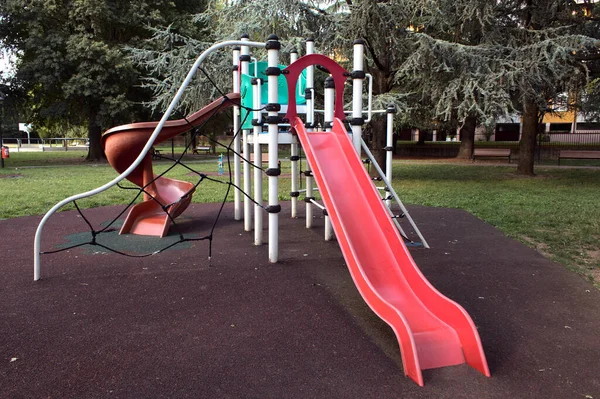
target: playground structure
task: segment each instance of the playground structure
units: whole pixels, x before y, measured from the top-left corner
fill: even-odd
[[[287,112],[289,100],[293,100],[295,111],[306,116],[305,125],[310,129],[317,127],[316,115],[318,111],[328,118],[323,124],[331,123],[333,119],[326,111],[332,111],[334,102],[343,104],[343,90],[338,91],[325,105],[325,110],[315,110],[314,65],[308,64],[304,70],[299,71],[296,85],[289,84],[289,69],[277,63],[278,72],[266,62],[249,62],[253,59],[249,54],[249,47],[243,45],[233,49],[233,90],[241,93],[241,108],[236,107],[233,119],[234,132],[241,129],[242,134],[234,136],[234,166],[233,175],[235,187],[239,187],[243,175],[244,193],[251,193],[250,172],[254,167],[254,197],[243,197],[238,189],[234,193],[234,216],[236,220],[244,220],[244,231],[254,231],[256,246],[263,243],[262,208],[261,147],[275,138],[263,128],[266,118],[260,110],[276,110],[271,117]],[[393,201],[400,207],[401,215],[391,215],[394,223],[406,241],[413,245],[421,245],[428,249],[428,244],[400,199],[391,186],[392,170],[393,117],[395,110],[392,104],[385,110],[372,110],[372,76],[363,72],[364,43],[359,39],[354,45],[354,72],[350,74],[326,57],[320,59],[339,74],[353,77],[352,111],[342,111],[336,116],[344,119],[351,114],[352,135],[355,148],[360,157],[362,148],[368,157],[366,161],[374,166],[384,184],[383,190],[386,203],[390,209]],[[312,228],[314,207],[321,209],[325,216],[324,238],[328,241],[333,240],[333,230],[324,206],[320,205],[315,199],[314,178],[308,163],[306,171],[300,171],[298,139],[289,123],[290,119],[285,117],[285,123],[278,121],[277,145],[290,145],[291,177],[291,217],[295,218],[298,214],[298,200],[303,192],[306,212],[306,228]],[[373,113],[387,113],[386,173],[383,172],[362,140],[362,125],[370,121]],[[275,232],[277,220],[274,216],[269,223],[269,260],[277,263],[278,238]],[[419,238],[418,242],[411,241],[399,222],[398,218],[405,218]],[[362,101],[363,81],[369,77],[368,108],[363,110]],[[306,42],[306,55],[314,54],[314,41],[309,38]],[[298,190],[299,175],[305,174],[306,190]],[[273,179],[269,179],[269,194],[278,192]],[[269,77],[269,69],[276,76],[275,83],[263,84]],[[291,65],[297,61],[298,53],[294,49],[290,54]],[[278,208],[277,199],[273,198],[267,206]],[[268,88],[277,85],[277,93],[269,94]],[[253,166],[241,160],[258,159]],[[267,174],[279,172],[268,167]],[[269,96],[277,101],[262,101]],[[254,110],[252,121],[249,116],[250,110]],[[254,205],[254,214],[252,214],[252,201]],[[254,217],[254,230],[251,224]],[[269,148],[267,155],[273,153]]]
[[[335,233],[352,277],[361,295],[374,312],[392,328],[399,342],[405,373],[421,386],[424,381],[420,370],[466,363],[486,375],[490,375],[477,330],[467,312],[459,305],[442,295],[427,281],[414,262],[388,206],[389,195],[382,198],[365,169],[360,156],[362,150],[371,155],[361,138],[363,122],[362,97],[364,43],[354,42],[354,71],[349,73],[328,57],[313,53],[307,44],[307,55],[298,59],[282,71],[278,63],[280,44],[277,37],[272,34],[265,43],[251,42],[248,38],[216,44],[199,56],[159,123],[138,124],[112,129],[106,133],[105,144],[119,148],[132,142],[136,150],[126,158],[117,150],[112,162],[119,165],[121,175],[98,189],[70,197],[58,203],[43,218],[36,232],[34,255],[34,280],[41,278],[40,253],[41,235],[44,224],[53,213],[67,203],[104,191],[126,178],[143,187],[148,197],[144,203],[159,202],[168,215],[158,217],[155,209],[130,213],[142,230],[153,224],[139,221],[160,218],[163,235],[169,221],[182,212],[189,203],[193,188],[155,177],[152,172],[150,152],[152,145],[171,136],[181,126],[187,128],[191,117],[182,122],[167,121],[200,65],[211,52],[226,46],[242,46],[234,54],[234,93],[239,91],[239,74],[244,72],[243,62],[250,62],[249,47],[267,48],[267,98],[266,109],[267,140],[261,139],[262,122],[259,79],[255,79],[253,136],[249,135],[246,128],[242,136],[236,134],[234,141],[234,186],[240,188],[242,157],[249,160],[249,142],[254,142],[254,158],[259,167],[262,157],[259,144],[263,141],[268,145],[268,165],[266,170],[269,186],[268,205],[262,206],[262,191],[260,174],[255,175],[254,210],[265,209],[268,213],[268,229],[269,261],[275,263],[278,259],[278,217],[281,207],[278,202],[278,151],[281,120],[278,87],[281,74],[286,79],[288,90],[286,120],[304,148],[310,167],[310,173],[306,173],[307,228],[312,218],[312,187],[314,178],[324,202],[326,239],[331,239]],[[295,94],[300,73],[307,70],[307,94],[312,88],[312,69],[315,64],[325,67],[332,76],[325,83],[324,129],[316,130],[314,115],[314,96],[306,96],[307,120],[303,121],[298,117]],[[352,137],[347,132],[343,122],[346,118],[343,106],[343,87],[348,76],[353,80]],[[298,143],[294,135],[290,135],[293,173],[297,173]],[[242,214],[240,189],[234,191],[234,218],[240,221]],[[244,229],[251,230],[251,202],[244,201]],[[390,184],[389,178],[382,176],[387,191],[398,201],[407,217],[412,221]],[[244,162],[244,193],[250,192],[250,166]],[[255,216],[255,244],[262,244],[260,218]],[[240,130],[240,107],[234,104],[234,132]],[[297,211],[297,189],[292,185],[292,214]],[[229,95],[208,106],[237,98]],[[203,109],[196,114],[209,115],[210,111]],[[388,153],[391,169],[391,147]]]

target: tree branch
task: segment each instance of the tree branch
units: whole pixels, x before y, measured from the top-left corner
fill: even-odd
[[[367,44],[367,48],[373,59],[373,61],[379,70],[380,69],[381,71],[385,71],[385,66],[381,62],[376,55],[369,39],[365,37],[365,40]]]

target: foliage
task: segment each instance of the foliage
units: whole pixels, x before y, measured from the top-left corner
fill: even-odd
[[[27,98],[32,109],[31,120],[38,124],[56,124],[66,121],[75,125],[88,125],[90,140],[90,157],[97,158],[103,153],[98,143],[101,131],[118,123],[131,120],[145,112],[136,104],[148,95],[138,85],[140,73],[128,58],[124,56],[122,45],[140,43],[143,38],[148,36],[147,25],[168,24],[177,19],[181,9],[199,8],[203,3],[198,1],[139,0],[130,2],[111,0],[5,0],[0,6],[0,43],[14,52],[17,57],[15,76],[11,80],[11,85],[20,89],[22,97]]]
[[[46,122],[38,123],[35,127],[34,133],[41,138],[86,138],[88,134],[86,127],[79,125],[73,125],[67,122],[56,122],[48,121]]]
[[[600,77],[598,77],[585,86],[582,96],[581,106],[580,111],[585,117],[588,121],[593,121],[600,122]]]
[[[24,0],[8,0],[1,9],[0,40],[21,52],[18,76],[36,103],[35,114],[41,118],[67,117],[74,123],[86,121],[108,128],[121,120],[131,120],[135,102],[143,99],[152,110],[164,110],[198,55],[215,41],[238,38],[245,32],[254,40],[263,41],[269,32],[277,34],[284,44],[283,55],[309,35],[315,39],[319,52],[332,55],[349,69],[353,39],[362,38],[366,41],[366,70],[374,76],[375,107],[382,108],[393,102],[399,110],[398,117],[404,125],[427,128],[457,128],[468,116],[489,125],[500,115],[523,111],[526,104],[532,112],[543,110],[551,99],[566,91],[575,92],[587,87],[593,94],[597,86],[587,84],[594,73],[598,52],[598,22],[587,3],[580,4],[565,0],[520,0],[501,2],[485,0],[321,1],[213,0],[209,2],[152,0],[124,3],[111,1],[63,0],[60,5],[55,1],[37,0],[32,8],[22,7]],[[206,62],[177,111],[181,115],[195,110],[229,89],[231,78],[231,56],[221,51]],[[382,136],[381,128],[375,125],[374,136]],[[264,58],[264,52],[256,49],[254,56]],[[144,96],[145,89],[153,93],[152,100]],[[140,71],[144,71],[144,79],[138,86]],[[123,57],[123,43],[130,58]],[[197,15],[189,16],[194,4]],[[181,9],[182,17],[173,17]]]
[[[265,42],[267,34],[274,33],[283,41],[282,58],[294,48],[299,48],[305,37],[313,36],[326,30],[329,24],[317,6],[318,2],[278,1],[276,7],[268,0],[226,2],[213,0],[204,12],[194,15],[193,21],[201,26],[205,27],[201,35],[192,35],[175,32],[171,27],[153,29],[153,34],[143,47],[130,45],[127,49],[133,61],[148,71],[143,85],[153,91],[154,97],[148,104],[153,110],[165,110],[197,57],[215,42],[227,40],[238,40],[244,34],[248,34],[251,41]],[[230,51],[222,51],[213,54],[201,67],[201,71],[185,93],[178,110],[182,114],[195,111],[221,94],[231,91],[231,67],[232,63]],[[260,60],[266,57],[264,50],[252,49],[254,56]]]
[[[533,172],[533,148],[531,135],[535,136],[538,110],[544,111],[551,100],[565,92],[575,92],[584,87],[589,77],[589,64],[580,55],[598,55],[599,43],[597,39],[598,22],[586,14],[577,3],[562,0],[542,1],[531,0],[507,2],[491,2],[486,0],[440,1],[416,2],[413,14],[416,31],[410,54],[396,75],[398,84],[413,88],[417,103],[429,103],[433,107],[435,117],[445,120],[473,117],[490,126],[498,116],[516,112],[526,114],[527,107],[534,118],[524,118],[522,153],[532,155],[520,157],[520,171]]]

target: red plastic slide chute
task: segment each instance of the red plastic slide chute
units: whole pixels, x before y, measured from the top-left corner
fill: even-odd
[[[129,233],[163,237],[167,235],[172,220],[178,216],[189,206],[195,187],[193,183],[162,177],[158,177],[153,173],[152,160],[152,154],[148,152],[138,167],[127,176],[128,180],[140,187],[145,188],[143,202],[134,205],[130,211],[121,229],[120,234]],[[108,130],[102,135],[102,142],[108,161],[119,174],[125,171],[135,160],[143,149],[159,122],[142,122],[119,126]],[[155,144],[161,143],[202,124],[214,114],[231,106],[239,104],[239,94],[231,93],[215,101],[184,119],[167,121],[156,139]]]
[[[433,287],[422,274],[409,253],[384,204],[355,150],[343,124],[336,118],[331,132],[306,132],[302,121],[297,118],[292,122],[304,149],[315,178],[352,277],[359,291],[371,309],[394,330],[400,346],[405,374],[422,386],[423,379],[421,370],[466,363],[489,377],[490,374],[477,330],[471,318],[461,306],[444,296]]]

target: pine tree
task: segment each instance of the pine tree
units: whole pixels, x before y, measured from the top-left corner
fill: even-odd
[[[248,34],[251,40],[263,41],[269,32],[276,34],[284,45],[283,54],[294,48],[300,48],[305,38],[312,37],[317,44],[318,53],[338,55],[347,69],[351,69],[352,42],[358,38],[366,38],[366,70],[374,76],[375,107],[385,108],[389,102],[402,97],[401,93],[393,93],[395,68],[402,62],[402,52],[389,50],[401,48],[397,43],[405,39],[404,28],[406,19],[399,5],[373,1],[301,1],[283,0],[277,1],[257,0],[228,2],[213,1],[206,11],[197,15],[196,20],[208,25],[213,42],[238,38],[243,34]],[[158,108],[165,108],[176,89],[173,82],[181,82],[188,67],[193,61],[209,44],[192,38],[181,39],[186,43],[178,47],[165,49],[163,53],[154,53],[141,49],[131,49],[134,60],[151,69],[153,73],[147,82],[154,90],[156,97],[152,105]],[[224,88],[230,86],[229,66],[231,62],[229,53],[214,57],[207,66],[213,81]],[[211,84],[198,79],[183,103],[188,111],[197,106],[197,101],[206,102],[214,95]],[[373,130],[380,164],[384,166],[385,128],[375,126]],[[155,33],[153,41],[165,42],[171,33],[166,30]],[[164,71],[172,71],[173,79],[165,75]],[[381,119],[373,121],[374,125],[385,121]],[[256,56],[260,58],[263,54],[257,49]]]
[[[417,92],[428,93],[428,99],[435,104],[436,116],[447,119],[457,112],[459,120],[475,117],[485,122],[492,122],[499,115],[515,112],[522,114],[523,133],[520,145],[518,173],[532,175],[536,134],[539,121],[549,101],[563,92],[576,92],[587,84],[589,67],[579,55],[584,54],[598,56],[597,21],[581,17],[579,7],[575,2],[561,0],[549,1],[528,0],[505,2],[471,0],[451,3],[457,8],[448,15],[454,16],[454,26],[449,18],[435,18],[449,9],[440,1],[434,3],[440,7],[426,9],[422,32],[415,34],[416,46],[399,72],[399,81],[418,87]],[[450,37],[451,25],[455,28],[455,34]]]
[[[390,102],[398,107],[401,121],[416,127],[450,126],[463,128],[462,157],[471,154],[476,123],[492,125],[498,116],[516,112],[523,114],[523,134],[518,171],[524,174],[533,174],[533,153],[537,120],[548,101],[563,91],[580,90],[587,85],[589,66],[580,55],[594,56],[598,53],[597,20],[580,15],[577,3],[569,0],[517,0],[500,2],[493,0],[421,0],[387,1],[367,0],[325,1],[257,0],[227,2],[215,1],[195,18],[210,28],[211,35],[205,39],[215,41],[238,38],[243,33],[249,33],[251,40],[263,40],[267,33],[275,33],[291,47],[299,44],[304,36],[313,36],[319,45],[319,51],[326,54],[334,53],[350,61],[353,39],[362,38],[366,43],[366,70],[374,76],[375,106],[383,108]],[[157,54],[134,51],[135,58],[159,73],[151,83],[157,95],[155,105],[163,106],[172,96],[173,87],[164,72],[182,75],[191,61],[207,44],[188,38],[182,46]],[[372,121],[373,146],[379,164],[383,164],[385,132],[382,119]],[[227,84],[230,59],[229,54],[213,64],[218,66],[210,73],[223,85]],[[210,87],[195,91],[189,103],[210,92]],[[169,35],[168,31],[157,32],[155,38],[164,41]]]

